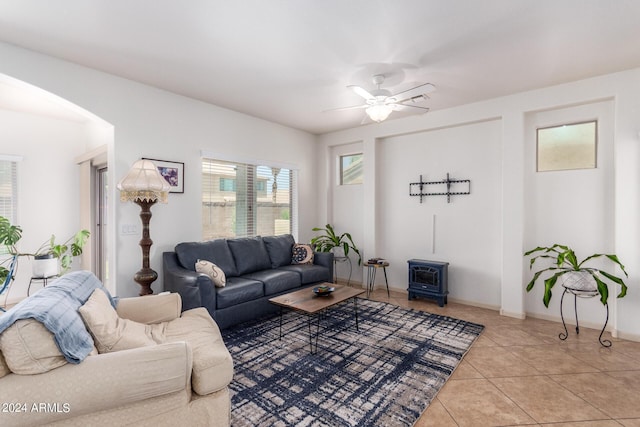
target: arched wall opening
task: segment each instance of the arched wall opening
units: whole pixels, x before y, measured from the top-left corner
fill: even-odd
[[[97,167],[108,167],[113,150],[114,133],[112,125],[83,108],[47,91],[4,74],[0,74],[0,127],[3,136],[0,140],[0,155],[16,161],[17,190],[13,195],[17,205],[16,216],[12,221],[23,229],[23,235],[18,247],[21,252],[34,253],[51,235],[56,235],[56,242],[61,243],[81,229],[87,229],[93,232],[82,256],[74,259],[72,269],[84,269],[96,272],[96,258],[115,259],[108,253],[101,253],[96,241],[99,234],[106,241],[113,241],[114,231],[109,229],[109,224],[97,231],[96,212],[98,207],[95,180]],[[26,297],[31,277],[31,257],[21,257],[16,275],[7,299],[8,304],[14,303]],[[43,283],[34,281],[31,286],[31,293],[41,288]],[[105,284],[113,291],[116,287],[105,277]],[[107,208],[113,216],[113,201]]]

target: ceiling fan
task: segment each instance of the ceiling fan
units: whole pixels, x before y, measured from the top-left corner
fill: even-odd
[[[432,83],[425,83],[395,94],[385,89],[380,89],[385,79],[385,75],[373,75],[373,82],[378,88],[370,92],[357,85],[346,86],[351,89],[357,94],[365,99],[365,104],[356,106],[341,108],[336,110],[342,110],[364,108],[367,115],[370,119],[376,122],[381,122],[387,119],[392,111],[411,110],[427,112],[429,108],[416,105],[412,105],[428,98],[427,94],[433,92],[436,88]]]

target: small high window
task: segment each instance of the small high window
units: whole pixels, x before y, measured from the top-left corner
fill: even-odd
[[[363,153],[358,154],[344,155],[340,157],[340,185],[344,185],[363,184]]]
[[[597,138],[597,121],[578,123],[537,129],[537,171],[549,171],[596,168]]]

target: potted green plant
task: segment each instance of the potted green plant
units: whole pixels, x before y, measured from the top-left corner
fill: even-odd
[[[73,262],[73,258],[82,254],[84,245],[86,244],[90,235],[89,231],[84,229],[79,231],[62,243],[57,243],[55,234],[48,239],[33,253],[22,252],[18,251],[16,245],[22,236],[22,229],[20,226],[12,225],[7,218],[0,216],[0,244],[4,245],[6,253],[15,256],[29,256],[34,257],[33,267],[33,277],[48,277],[59,274],[63,274],[69,270]],[[7,276],[8,271],[4,265],[0,268],[0,281]]]
[[[326,224],[324,228],[315,227],[311,230],[316,231],[321,231],[325,233],[311,238],[311,244],[317,252],[331,252],[335,248],[339,248],[344,254],[344,256],[348,256],[350,250],[353,250],[358,256],[358,265],[362,265],[362,258],[360,252],[354,243],[350,234],[346,232],[340,235],[336,234],[333,228],[330,224]]]
[[[51,275],[53,266],[58,269],[58,259],[60,262],[60,274],[64,274],[70,269],[73,262],[73,258],[82,255],[82,251],[89,238],[90,234],[88,230],[80,230],[66,240],[62,243],[57,243],[55,234],[52,234],[50,238],[41,245],[35,253],[26,255],[33,255],[34,261],[34,269],[39,260],[47,264],[47,266],[42,268],[43,271],[39,271],[40,276],[34,275],[36,277],[47,277]]]
[[[0,285],[4,283],[7,277],[10,273],[9,269],[7,268],[13,259],[14,256],[18,254],[16,246],[17,242],[22,238],[22,230],[19,226],[13,225],[10,222],[7,218],[0,216],[0,244],[4,247],[2,251],[5,254],[13,255],[0,263]]]
[[[586,266],[587,262],[597,258],[604,257],[620,268],[626,277],[628,277],[626,270],[616,255],[612,254],[593,254],[579,261],[574,250],[565,245],[555,244],[549,247],[539,247],[525,252],[524,256],[529,256],[537,254],[530,259],[530,269],[532,269],[535,262],[540,259],[546,259],[551,261],[551,266],[536,271],[532,279],[527,285],[526,290],[530,291],[543,273],[548,272],[552,273],[549,278],[544,279],[544,292],[543,299],[544,305],[548,307],[552,294],[552,289],[560,277],[565,279],[565,286],[567,286],[566,278],[573,283],[574,289],[596,292],[600,295],[600,301],[605,305],[608,300],[608,286],[604,279],[621,287],[620,292],[616,297],[623,298],[627,292],[627,287],[623,280],[619,277],[600,269]]]

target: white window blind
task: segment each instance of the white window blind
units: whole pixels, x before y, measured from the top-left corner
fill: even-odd
[[[0,215],[8,219],[10,223],[15,225],[17,220],[17,162],[12,160],[8,160],[0,158]],[[4,246],[0,250],[0,255],[4,256],[8,254]]]
[[[204,158],[202,162],[202,195],[203,241],[218,238],[249,237],[259,235],[274,235],[292,233],[296,230],[294,194],[296,174],[294,170],[278,167],[226,161]]]
[[[15,224],[17,217],[17,163],[16,161],[0,159],[0,216],[6,217],[13,224]]]

